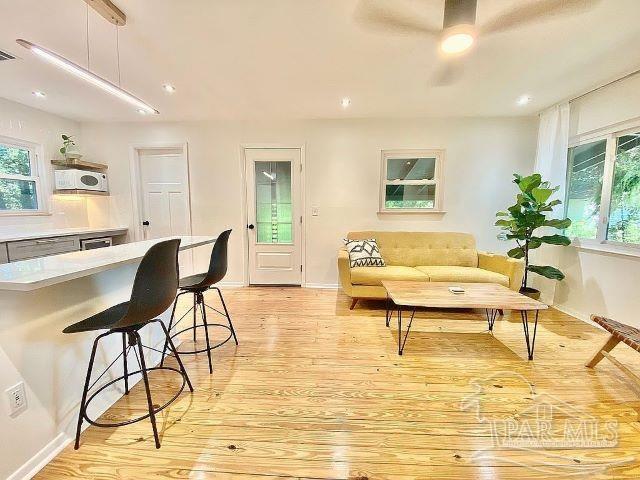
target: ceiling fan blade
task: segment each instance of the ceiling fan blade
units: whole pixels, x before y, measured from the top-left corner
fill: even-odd
[[[354,21],[366,28],[385,32],[411,34],[438,36],[441,32],[441,27],[430,24],[428,20],[419,17],[413,12],[403,12],[398,9],[398,4],[393,4],[380,0],[359,0],[353,14]]]
[[[574,15],[588,10],[592,8],[602,0],[532,0],[528,2],[519,2],[517,6],[493,19],[481,26],[479,30],[483,33],[495,33],[505,31],[530,23],[561,15]]]
[[[441,61],[436,70],[429,80],[429,86],[436,87],[444,87],[452,85],[456,83],[460,80],[464,73],[465,68],[463,60],[460,58],[458,59],[452,59],[444,61]]]

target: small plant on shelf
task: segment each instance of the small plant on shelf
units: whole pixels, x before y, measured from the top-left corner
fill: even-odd
[[[513,182],[519,187],[520,191],[517,195],[515,204],[511,206],[505,211],[500,211],[495,215],[500,218],[494,224],[503,230],[497,237],[502,240],[514,240],[518,245],[507,252],[508,257],[525,260],[525,272],[520,293],[537,298],[541,295],[539,291],[528,286],[529,273],[534,273],[553,280],[564,280],[564,274],[558,269],[552,266],[530,265],[530,252],[545,244],[566,246],[572,243],[567,236],[559,234],[536,236],[536,230],[543,228],[551,228],[563,230],[571,226],[571,220],[567,218],[561,219],[548,219],[547,216],[552,212],[554,207],[562,204],[560,200],[549,200],[559,187],[550,187],[550,183],[542,180],[541,175],[536,173],[525,177],[515,173]]]
[[[73,139],[73,136],[62,134],[61,137],[63,142],[63,146],[59,149],[60,153],[66,158],[70,158],[70,154],[73,149],[76,145]]]

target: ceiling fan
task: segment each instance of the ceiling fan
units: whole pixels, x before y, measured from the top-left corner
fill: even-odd
[[[478,0],[445,0],[441,27],[436,23],[438,19],[428,19],[415,9],[408,9],[408,3],[392,3],[387,0],[359,0],[354,13],[354,21],[367,29],[383,31],[388,33],[414,34],[434,37],[439,40],[439,49],[444,64],[438,68],[431,84],[435,86],[441,86],[453,83],[462,74],[462,56],[476,44],[479,37],[506,31],[552,17],[574,15],[592,8],[602,0],[517,0],[512,7],[479,26],[476,22],[476,15]],[[412,2],[413,7],[421,2]]]

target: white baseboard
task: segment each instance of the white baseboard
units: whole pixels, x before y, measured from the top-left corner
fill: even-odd
[[[580,320],[593,325],[594,323],[590,321],[590,316],[588,315],[565,306],[555,304],[557,305],[552,305],[552,309],[553,308],[561,312],[576,318]]]
[[[245,286],[244,282],[227,281],[223,281],[215,285],[223,288],[227,287],[228,288],[238,287],[242,287]]]
[[[30,459],[10,475],[7,480],[27,480],[32,478],[45,466],[63,450],[73,439],[69,437],[64,433],[60,433],[50,442]]]
[[[304,283],[304,288],[325,289],[330,289],[335,290],[339,288],[339,284],[331,284],[311,283],[306,283],[305,285]]]

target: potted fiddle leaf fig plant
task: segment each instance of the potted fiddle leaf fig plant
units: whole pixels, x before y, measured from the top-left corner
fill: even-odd
[[[541,235],[536,234],[539,229],[548,228],[563,230],[571,225],[571,220],[567,218],[561,219],[548,219],[554,208],[562,203],[559,199],[550,200],[551,196],[557,191],[559,187],[550,187],[550,183],[542,180],[541,175],[536,173],[529,176],[522,176],[515,173],[513,182],[518,186],[520,191],[517,195],[515,204],[511,206],[505,211],[495,213],[499,218],[494,224],[503,230],[497,237],[502,240],[514,240],[518,245],[507,252],[508,257],[525,260],[525,270],[520,293],[536,299],[540,298],[540,291],[528,286],[529,273],[534,273],[553,280],[564,280],[564,274],[558,269],[552,266],[530,264],[530,251],[540,247],[544,244],[566,246],[572,242],[567,236],[561,234]]]

